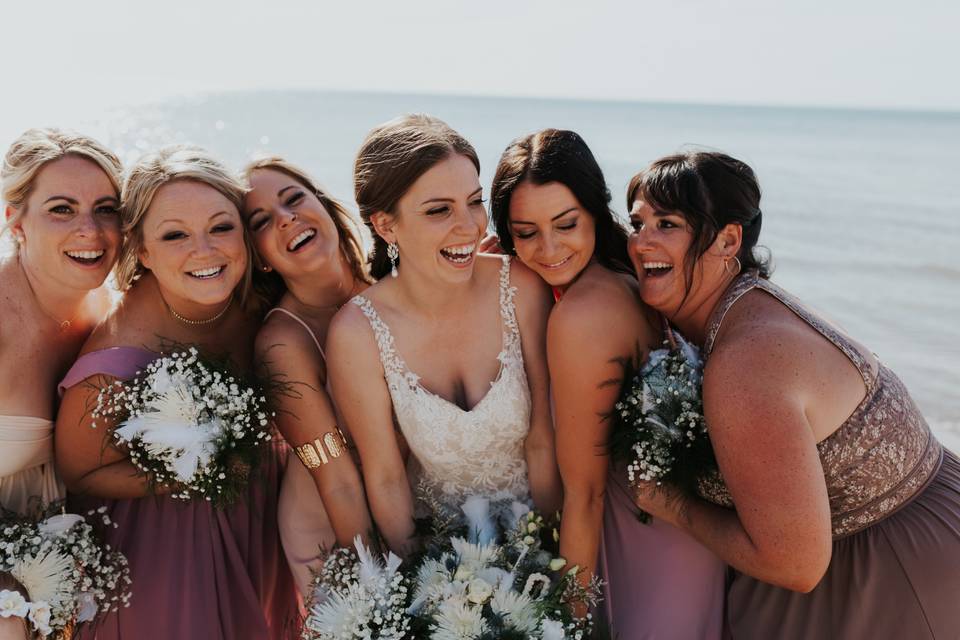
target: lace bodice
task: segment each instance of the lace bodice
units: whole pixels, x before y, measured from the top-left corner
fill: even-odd
[[[833,535],[837,538],[857,532],[884,518],[906,504],[924,488],[939,468],[942,457],[942,449],[903,384],[889,368],[878,362],[876,366],[862,355],[845,335],[810,311],[793,296],[750,270],[733,282],[712,316],[703,353],[708,358],[725,314],[740,297],[754,288],[763,290],[778,300],[842,351],[860,372],[866,386],[866,396],[839,428],[817,445],[830,503]],[[733,501],[719,474],[712,474],[701,483],[701,495],[717,504],[733,507]]]
[[[529,488],[524,451],[524,441],[530,426],[531,398],[524,366],[519,329],[513,300],[516,290],[510,286],[510,259],[504,255],[499,280],[499,300],[503,332],[499,372],[485,396],[469,411],[429,391],[420,384],[418,375],[409,369],[398,352],[391,332],[370,301],[361,295],[351,300],[360,307],[373,328],[398,425],[412,451],[409,473],[412,486],[417,487],[421,479],[445,506],[457,509],[469,495],[483,495],[491,498],[529,500]]]

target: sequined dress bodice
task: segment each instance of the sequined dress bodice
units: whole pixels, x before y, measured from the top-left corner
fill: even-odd
[[[510,286],[510,261],[504,257],[499,279],[499,301],[503,336],[499,373],[482,399],[468,411],[424,388],[419,381],[419,376],[409,369],[399,354],[389,328],[367,298],[359,295],[351,300],[361,308],[373,328],[398,425],[410,448],[413,461],[409,466],[411,485],[416,488],[423,481],[443,505],[456,509],[471,495],[482,495],[495,500],[529,500],[529,489],[524,451],[524,442],[530,426],[531,398],[523,360],[520,335],[514,305],[515,288]]]
[[[839,428],[817,445],[828,493],[834,539],[859,531],[881,520],[906,504],[924,488],[941,466],[942,449],[902,382],[889,368],[878,362],[876,366],[864,357],[845,335],[810,311],[792,295],[759,276],[756,271],[748,271],[733,282],[712,315],[703,352],[707,360],[725,314],[744,294],[753,289],[763,290],[778,300],[843,352],[860,372],[866,386],[865,398]],[[701,481],[700,493],[703,497],[720,505],[732,507],[733,501],[719,474],[714,474]]]

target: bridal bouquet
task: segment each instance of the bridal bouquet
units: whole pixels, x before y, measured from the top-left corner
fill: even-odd
[[[664,348],[652,351],[638,372],[627,369],[620,397],[614,408],[609,452],[615,461],[625,462],[629,484],[654,481],[658,486],[665,482],[690,492],[695,491],[699,478],[716,467],[703,413],[702,394],[703,365],[698,349],[677,334],[670,333]],[[648,514],[642,513],[640,519],[648,520]]]
[[[129,604],[130,595],[128,588],[131,582],[126,558],[98,541],[92,526],[81,516],[74,514],[61,514],[42,519],[38,517],[6,517],[0,524],[0,571],[8,573],[25,588],[27,597],[17,590],[0,589],[0,617],[24,617],[36,633],[45,638],[68,638],[77,625],[93,620],[96,616]],[[107,515],[91,513],[102,518],[109,524]]]
[[[119,382],[100,390],[92,415],[94,428],[102,420],[110,424],[110,436],[115,444],[129,452],[131,462],[150,479],[152,485],[173,485],[172,497],[187,500],[201,497],[219,506],[228,506],[241,494],[258,460],[262,444],[271,439],[268,426],[271,414],[263,393],[232,376],[225,367],[202,359],[196,348],[190,347],[155,360],[133,379],[126,382]]]
[[[599,600],[599,584],[595,579],[586,589],[577,582],[575,569],[561,573],[567,563],[544,548],[555,543],[556,532],[522,502],[493,506],[487,498],[471,497],[464,503],[461,515],[451,514],[435,503],[430,505],[434,511],[421,527],[427,530],[421,554],[403,565],[393,553],[377,558],[357,540],[354,548],[332,551],[315,578],[303,638],[307,640],[389,639],[470,640],[561,640],[589,638],[591,617],[577,618],[573,613],[573,601],[594,605]]]
[[[473,496],[461,506],[466,522],[452,526],[440,519],[433,527],[434,534],[426,547],[427,553],[414,570],[412,603],[409,608],[416,637],[434,640],[479,640],[512,639],[560,640],[589,638],[592,627],[590,615],[580,619],[572,613],[574,601],[594,605],[599,601],[599,582],[594,578],[586,589],[576,581],[576,568],[567,569],[565,560],[546,550],[556,542],[556,530],[546,525],[543,517],[533,512],[524,503],[514,502],[504,509],[484,498]]]

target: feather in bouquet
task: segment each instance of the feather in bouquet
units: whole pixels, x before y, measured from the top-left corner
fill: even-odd
[[[586,589],[577,582],[575,569],[564,571],[566,562],[544,548],[556,542],[556,531],[523,503],[513,502],[504,509],[485,498],[473,496],[464,503],[459,525],[449,518],[438,515],[441,526],[433,526],[433,535],[428,538],[425,555],[413,564],[413,598],[409,608],[414,637],[435,640],[494,640],[523,639],[552,640],[589,638],[592,626],[590,616],[579,618],[573,614],[573,602],[595,605],[599,598],[599,584],[595,579]]]
[[[130,594],[128,588],[131,582],[126,557],[99,542],[92,525],[77,514],[64,514],[47,517],[7,515],[0,523],[0,570],[15,578],[26,590],[26,596],[18,591],[5,589],[0,592],[0,615],[23,617],[37,634],[44,638],[69,638],[78,625],[94,620],[98,616],[129,604]],[[90,516],[102,518],[106,526],[110,524],[109,518],[101,512],[90,512]]]
[[[703,413],[702,392],[703,364],[698,349],[668,329],[668,338],[663,349],[653,350],[638,371],[626,365],[621,393],[611,416],[610,456],[617,462],[625,464],[629,483],[655,482],[658,486],[665,482],[689,493],[695,492],[699,479],[717,468]],[[646,522],[650,516],[642,511],[639,518]]]
[[[378,558],[363,544],[358,536],[355,540],[353,549],[345,548],[336,549],[327,556],[320,570],[314,578],[308,605],[308,614],[304,624],[303,640],[352,640],[358,638],[374,640],[397,640],[414,637],[410,634],[410,619],[407,613],[409,601],[408,579],[399,569],[401,560],[391,552]]]
[[[270,439],[269,420],[272,416],[263,392],[231,375],[224,365],[204,360],[193,346],[156,359],[134,378],[125,382],[117,381],[100,391],[92,415],[94,428],[102,421],[111,425],[109,435],[115,445],[127,451],[132,463],[147,476],[153,486],[168,485],[173,486],[172,497],[187,500],[201,497],[219,506],[228,506],[241,494],[259,460],[264,443]]]

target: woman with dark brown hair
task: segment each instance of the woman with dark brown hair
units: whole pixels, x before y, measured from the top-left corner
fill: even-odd
[[[633,178],[628,194],[633,229],[629,250],[638,273],[642,300],[666,316],[687,338],[700,345],[706,361],[703,385],[704,410],[720,472],[703,481],[699,497],[645,487],[636,494],[638,506],[689,532],[735,569],[728,593],[727,617],[732,638],[954,638],[960,624],[960,460],[937,441],[902,383],[873,353],[769,280],[769,266],[756,249],[762,222],[759,184],[749,165],[721,153],[692,152],[660,159]]]
[[[547,514],[560,507],[560,484],[555,462],[548,396],[544,336],[550,293],[535,275],[505,257],[477,254],[487,224],[476,153],[466,140],[443,122],[426,115],[400,117],[372,130],[362,145],[355,164],[355,193],[361,216],[375,234],[371,265],[378,282],[339,311],[331,326],[327,344],[333,395],[359,450],[371,513],[389,548],[403,555],[414,545],[414,510],[422,511],[412,488],[424,487],[440,503],[457,511],[467,498],[480,495],[509,506],[509,500],[531,501]]]
[[[514,140],[502,154],[491,189],[492,213],[502,249],[518,258],[554,288],[557,301],[550,314],[547,335],[547,351],[557,436],[557,455],[564,488],[563,514],[560,532],[560,552],[571,565],[579,565],[584,581],[597,572],[605,581],[603,610],[613,632],[624,638],[720,638],[722,622],[724,563],[690,536],[659,518],[648,525],[641,523],[625,482],[611,471],[607,449],[610,427],[608,417],[613,411],[619,386],[609,382],[623,377],[622,362],[641,360],[662,341],[660,320],[641,302],[637,280],[628,262],[627,233],[609,208],[610,196],[601,169],[583,139],[573,131],[548,129]]]

